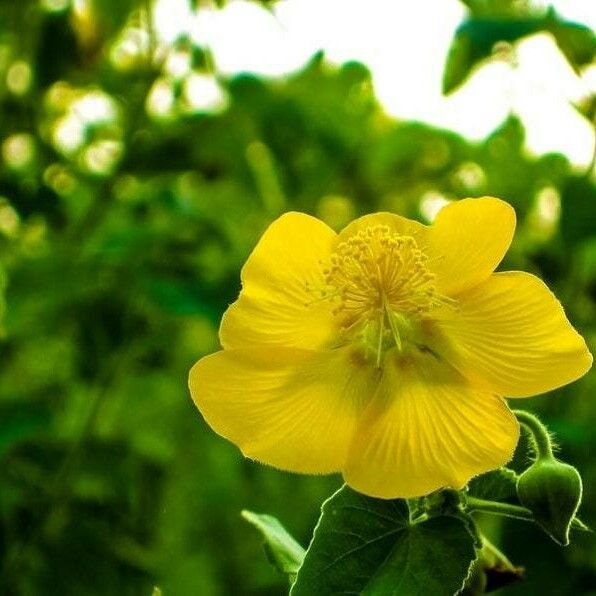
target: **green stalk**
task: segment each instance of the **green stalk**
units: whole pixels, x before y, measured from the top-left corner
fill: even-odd
[[[531,511],[524,507],[517,505],[478,498],[469,496],[466,503],[466,509],[469,513],[478,512],[488,513],[532,522],[536,521]],[[580,530],[587,531],[588,527],[580,520],[575,516],[571,524],[572,528]]]
[[[527,521],[535,521],[531,511],[524,507],[507,503],[492,501],[470,496],[467,499],[467,510],[470,512],[481,512],[490,513]]]
[[[533,439],[536,451],[537,459],[554,459],[550,437],[548,430],[536,416],[526,411],[520,410],[514,410],[514,414],[522,425],[531,435]]]

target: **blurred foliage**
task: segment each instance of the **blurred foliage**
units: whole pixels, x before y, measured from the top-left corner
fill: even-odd
[[[532,34],[542,32],[551,34],[559,48],[573,69],[577,72],[585,65],[592,63],[596,55],[596,35],[590,28],[578,23],[565,20],[552,8],[536,7],[528,0],[462,0],[469,10],[469,14],[456,31],[448,54],[443,77],[443,93],[451,93],[464,83],[479,63],[494,55],[505,54],[512,43]]]
[[[472,143],[449,131],[389,119],[377,104],[366,67],[352,63],[332,69],[319,54],[300,72],[284,80],[266,81],[246,74],[225,80],[212,74],[209,53],[184,37],[168,48],[155,41],[145,1],[1,0],[0,5],[0,469],[0,593],[21,595],[150,594],[156,584],[165,595],[279,594],[287,590],[287,578],[266,566],[257,536],[239,518],[241,509],[273,512],[303,545],[308,543],[322,501],[341,483],[338,478],[295,477],[245,461],[235,448],[211,433],[192,404],[186,388],[187,370],[201,356],[216,349],[218,318],[239,291],[239,269],[268,222],[289,208],[316,214],[337,229],[359,214],[382,209],[426,220],[447,200],[489,194],[511,201],[519,216],[519,230],[505,266],[538,272],[561,297],[570,317],[595,349],[596,333],[596,191],[593,178],[572,168],[563,155],[527,156],[522,124],[512,116],[482,142]],[[570,548],[561,551],[530,527],[488,520],[486,530],[516,564],[527,566],[527,582],[508,593],[589,594],[596,582],[596,543],[592,535],[581,535]],[[586,490],[582,519],[596,527],[596,434],[595,377],[593,373],[572,386],[530,401],[560,437],[565,457],[583,472]],[[480,19],[497,19],[484,2],[469,2],[473,42],[489,49],[497,38],[511,41],[517,37],[475,28]],[[593,55],[583,51],[584,28],[556,21],[566,32],[578,68]],[[486,54],[474,48],[464,70]],[[541,19],[558,19],[551,10]]]

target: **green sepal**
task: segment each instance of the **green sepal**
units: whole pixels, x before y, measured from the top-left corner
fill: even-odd
[[[370,595],[374,594],[420,596],[451,596],[461,590],[476,555],[473,538],[462,521],[452,516],[443,515],[412,523],[407,502],[401,499],[385,500],[364,496],[345,486],[323,504],[322,513],[304,560],[291,591],[291,596],[328,596],[343,593]]]
[[[256,528],[262,535],[265,541],[264,546],[269,561],[280,571],[290,576],[292,582],[296,574],[304,559],[305,551],[299,543],[295,540],[275,517],[265,514],[259,514],[245,510],[241,512],[242,517]]]

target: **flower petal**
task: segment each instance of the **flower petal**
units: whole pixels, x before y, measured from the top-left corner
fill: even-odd
[[[428,244],[427,236],[429,227],[419,222],[388,212],[379,212],[360,217],[352,222],[341,231],[337,238],[337,242],[342,242],[361,231],[374,226],[387,226],[394,232],[400,235],[413,237],[416,241],[419,247],[424,250]]]
[[[253,347],[245,350],[225,350],[203,358],[191,370],[189,380],[191,395],[206,420],[216,432],[238,445],[246,456],[285,470],[306,473],[328,473],[341,471],[364,399],[373,393],[379,375],[374,369],[361,367],[349,351],[314,352],[291,348]]]
[[[334,330],[335,323],[329,302],[317,300],[318,294],[310,288],[323,288],[323,282],[321,262],[329,257],[336,234],[327,225],[313,217],[299,213],[291,212],[285,214],[272,223],[263,235],[244,266],[241,275],[243,288],[237,301],[231,305],[224,315],[220,329],[220,340],[224,348],[240,348],[256,344],[279,345],[315,349],[327,343]]]
[[[429,232],[429,257],[436,276],[437,287],[441,293],[451,296],[481,282],[491,274],[503,258],[511,243],[514,234],[516,219],[515,212],[509,204],[496,198],[486,197],[485,198],[465,199],[449,204],[439,212]]]
[[[569,322],[560,303],[543,282],[533,275],[522,272],[504,272],[494,274],[482,284],[460,295],[457,308],[438,324],[447,341],[440,351],[462,374],[479,386],[509,397],[525,397],[549,391],[576,380],[589,370],[592,359],[585,342]]]
[[[411,359],[388,361],[378,394],[368,405],[351,445],[344,474],[346,482],[357,491],[379,498],[410,498],[424,495],[446,486],[460,489],[474,476],[503,465],[511,458],[519,436],[519,427],[516,419],[502,399],[492,394],[475,390],[453,368],[429,354],[422,354]]]

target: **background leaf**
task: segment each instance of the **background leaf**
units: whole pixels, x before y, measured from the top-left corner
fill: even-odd
[[[262,535],[265,540],[268,555],[271,561],[278,570],[293,577],[297,572],[304,559],[305,551],[300,545],[287,531],[275,517],[269,515],[256,513],[245,510],[242,513],[242,517],[256,528]]]
[[[449,50],[444,70],[442,90],[444,94],[449,94],[459,87],[469,76],[475,66],[485,59],[491,56],[493,49],[498,42],[513,42],[537,31],[544,25],[543,17],[507,18],[477,16],[471,16],[458,27]]]
[[[559,47],[574,70],[578,72],[582,66],[589,64],[593,61],[596,54],[596,35],[592,29],[581,24],[564,20],[557,16],[553,9],[551,9],[547,18],[547,22],[546,29],[552,33]]]
[[[533,8],[531,3],[499,2],[495,1],[466,2],[471,12],[459,26],[456,31],[449,50],[444,68],[442,89],[445,95],[454,91],[464,83],[478,64],[491,56],[498,42],[513,43],[525,37],[541,31],[551,33],[569,63],[576,72],[583,66],[592,62],[596,53],[596,36],[590,28],[579,23],[568,21],[560,17],[553,8],[549,8],[546,12]]]

